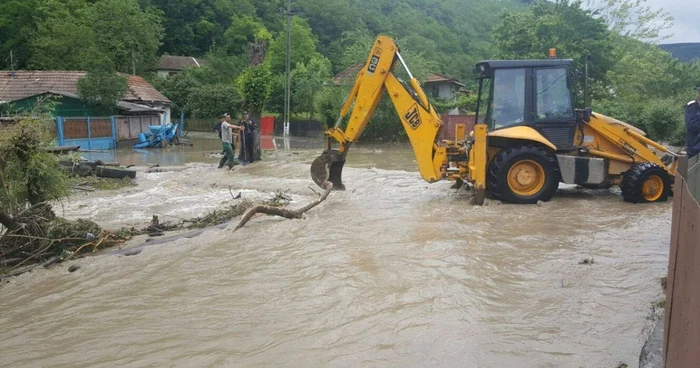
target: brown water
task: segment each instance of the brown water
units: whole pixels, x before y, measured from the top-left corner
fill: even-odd
[[[196,238],[148,247],[136,257],[100,256],[79,260],[82,269],[68,274],[67,264],[21,276],[0,287],[0,366],[76,366],[80,367],[145,366],[238,366],[545,367],[615,367],[622,362],[636,368],[652,303],[660,296],[659,278],[665,274],[670,233],[670,204],[626,205],[615,192],[562,189],[555,199],[541,207],[510,205],[468,206],[468,194],[449,189],[450,183],[426,184],[416,171],[411,151],[402,145],[363,146],[351,152],[343,177],[348,190],[335,193],[301,220],[258,217],[236,233],[232,228],[212,230]],[[146,223],[154,213],[182,217],[196,216],[231,200],[230,193],[242,192],[243,198],[261,198],[278,189],[289,190],[297,207],[314,199],[307,166],[320,149],[279,150],[266,156],[266,161],[227,172],[212,167],[216,159],[204,155],[213,150],[192,147],[184,153],[185,172],[138,174],[139,186],[114,193],[78,194],[62,205],[67,217],[89,216],[107,227]],[[594,258],[594,265],[578,265],[583,258]]]

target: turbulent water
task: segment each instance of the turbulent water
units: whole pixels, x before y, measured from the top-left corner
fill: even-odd
[[[646,205],[625,204],[614,191],[581,191],[562,187],[554,200],[541,206],[506,205],[470,206],[468,192],[451,190],[448,182],[428,184],[417,174],[411,150],[405,146],[383,145],[353,149],[343,174],[348,191],[334,192],[301,221],[268,217],[256,218],[240,230],[211,230],[196,238],[147,247],[141,254],[129,257],[105,255],[78,260],[82,268],[68,274],[69,263],[23,275],[0,287],[0,367],[222,366],[561,367],[617,367],[621,362],[636,368],[652,304],[660,295],[659,279],[666,271],[671,219],[670,203]],[[184,172],[138,173],[138,186],[114,192],[80,193],[55,208],[68,218],[89,217],[107,227],[145,224],[156,212],[162,220],[197,216],[232,200],[230,195],[241,192],[243,198],[264,198],[276,190],[289,190],[295,208],[314,199],[308,169],[318,149],[281,150],[267,154],[264,161],[229,172],[217,170],[206,153],[219,150],[215,140],[188,149],[141,153],[148,160],[127,150],[116,157],[124,164],[173,159],[175,165],[188,164]],[[591,266],[578,264],[586,258],[595,260]]]

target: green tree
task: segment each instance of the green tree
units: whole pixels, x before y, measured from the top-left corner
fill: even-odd
[[[41,0],[4,0],[0,2],[0,69],[6,70],[10,68],[10,61],[15,69],[25,68],[31,56],[30,41],[35,25],[35,19]],[[12,61],[9,56],[11,51],[13,55]]]
[[[502,23],[496,27],[494,36],[499,50],[498,58],[513,59],[542,59],[546,57],[548,49],[556,48],[559,57],[574,59],[574,69],[583,70],[586,56],[590,55],[590,77],[593,84],[605,83],[606,74],[613,64],[611,36],[602,20],[593,17],[590,11],[583,9],[580,1],[558,0],[554,3],[539,1],[528,8],[526,12],[518,13],[507,11],[502,14]],[[605,88],[592,91],[599,94],[605,92]],[[582,84],[583,80],[579,80],[578,90],[582,90]]]
[[[86,70],[90,61],[99,56],[99,52],[95,43],[95,35],[90,27],[84,19],[84,10],[77,15],[68,15],[64,17],[50,17],[44,22],[40,23],[34,37],[31,42],[32,56],[29,64],[32,68],[43,69]]]
[[[250,112],[251,116],[258,117],[262,114],[269,96],[273,79],[267,62],[247,69],[238,77],[237,84],[243,98],[244,108]]]
[[[100,54],[109,57],[115,65],[116,69],[121,72],[131,72],[133,66],[138,73],[152,70],[157,62],[156,53],[160,45],[163,34],[163,29],[160,23],[160,17],[153,13],[142,11],[137,0],[101,0],[90,7],[87,17],[88,21],[92,26],[95,37],[95,43]]]
[[[592,10],[595,15],[606,23],[611,31],[622,36],[648,42],[658,42],[671,36],[663,33],[673,25],[673,17],[666,11],[662,9],[654,9],[648,4],[648,0],[586,0],[587,7]]]
[[[316,94],[314,102],[315,104],[315,109],[319,114],[319,118],[326,128],[333,126],[339,117],[340,111],[348,92],[347,89],[339,86],[325,86]]]
[[[226,52],[233,54],[246,54],[249,43],[255,41],[256,36],[263,30],[267,31],[262,21],[253,16],[244,16],[232,19],[231,25],[228,28],[223,34],[223,42]]]
[[[101,113],[108,114],[112,113],[117,104],[125,95],[128,90],[128,82],[126,77],[118,75],[114,70],[113,65],[109,59],[101,58],[96,64],[86,75],[78,80],[77,85],[78,94],[80,98],[95,108]]]
[[[242,108],[242,99],[240,94],[232,85],[218,84],[204,85],[198,87],[193,90],[187,103],[187,110],[197,117],[216,117],[228,112],[233,115]]]
[[[316,113],[315,96],[324,86],[330,84],[331,80],[330,72],[331,68],[330,61],[323,57],[317,57],[312,59],[306,64],[302,63],[297,66],[292,73],[291,78],[294,87],[292,96],[293,106],[293,111],[297,113],[309,113],[313,119]]]
[[[291,37],[293,44],[290,61],[292,70],[300,63],[308,63],[312,58],[322,56],[316,51],[317,39],[306,21],[301,18],[295,17],[292,22],[291,33]],[[280,31],[271,42],[269,48],[267,58],[270,64],[270,70],[274,73],[281,73],[285,71],[286,49],[286,33]]]
[[[36,68],[49,69],[72,69],[83,70],[88,67],[90,60],[101,57],[107,57],[112,61],[118,71],[129,73],[135,70],[140,73],[152,70],[157,59],[156,55],[162,36],[162,30],[159,17],[153,13],[142,11],[137,0],[101,0],[93,4],[80,0],[55,0],[44,8],[47,16],[37,27],[31,42],[31,65]],[[67,1],[71,6],[66,9],[60,8]]]
[[[183,112],[190,113],[189,108],[194,107],[189,102],[192,98],[194,91],[201,87],[202,83],[194,76],[193,70],[188,68],[182,72],[166,78],[161,77],[157,77],[152,80],[151,84],[168,98],[172,103],[172,114],[177,115]]]

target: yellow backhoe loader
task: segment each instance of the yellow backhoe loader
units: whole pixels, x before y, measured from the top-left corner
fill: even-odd
[[[661,145],[647,138],[643,130],[590,110],[574,110],[569,71],[572,61],[567,59],[557,59],[555,54],[544,60],[515,60],[483,61],[476,64],[476,71],[479,87],[474,130],[469,135],[462,134],[453,141],[436,139],[443,124],[416,78],[411,75],[394,40],[385,36],[378,36],[365,64],[361,70],[334,126],[326,131],[326,149],[311,165],[311,178],[320,186],[329,180],[337,190],[345,189],[341,179],[343,166],[350,146],[360,138],[384,92],[388,93],[410,140],[422,178],[431,183],[444,180],[470,183],[476,193],[476,204],[482,204],[487,193],[495,199],[511,203],[532,203],[551,200],[560,182],[591,187],[621,186],[623,200],[631,202],[650,202],[665,201],[671,193],[671,185],[678,163],[677,156]],[[402,66],[410,78],[409,83],[402,82],[392,71],[398,63]],[[340,125],[352,106],[352,112],[345,130]],[[480,110],[485,110],[484,119],[479,117]],[[333,141],[339,144],[333,149]]]

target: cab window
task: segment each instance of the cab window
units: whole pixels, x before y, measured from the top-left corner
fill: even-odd
[[[567,72],[565,68],[552,68],[550,69],[542,69],[536,70],[536,83],[537,93],[536,98],[537,110],[537,120],[570,121],[574,119],[574,115],[571,97],[567,82]]]
[[[489,123],[491,130],[524,123],[525,118],[525,93],[526,69],[502,69],[495,71],[492,90],[493,98]]]

